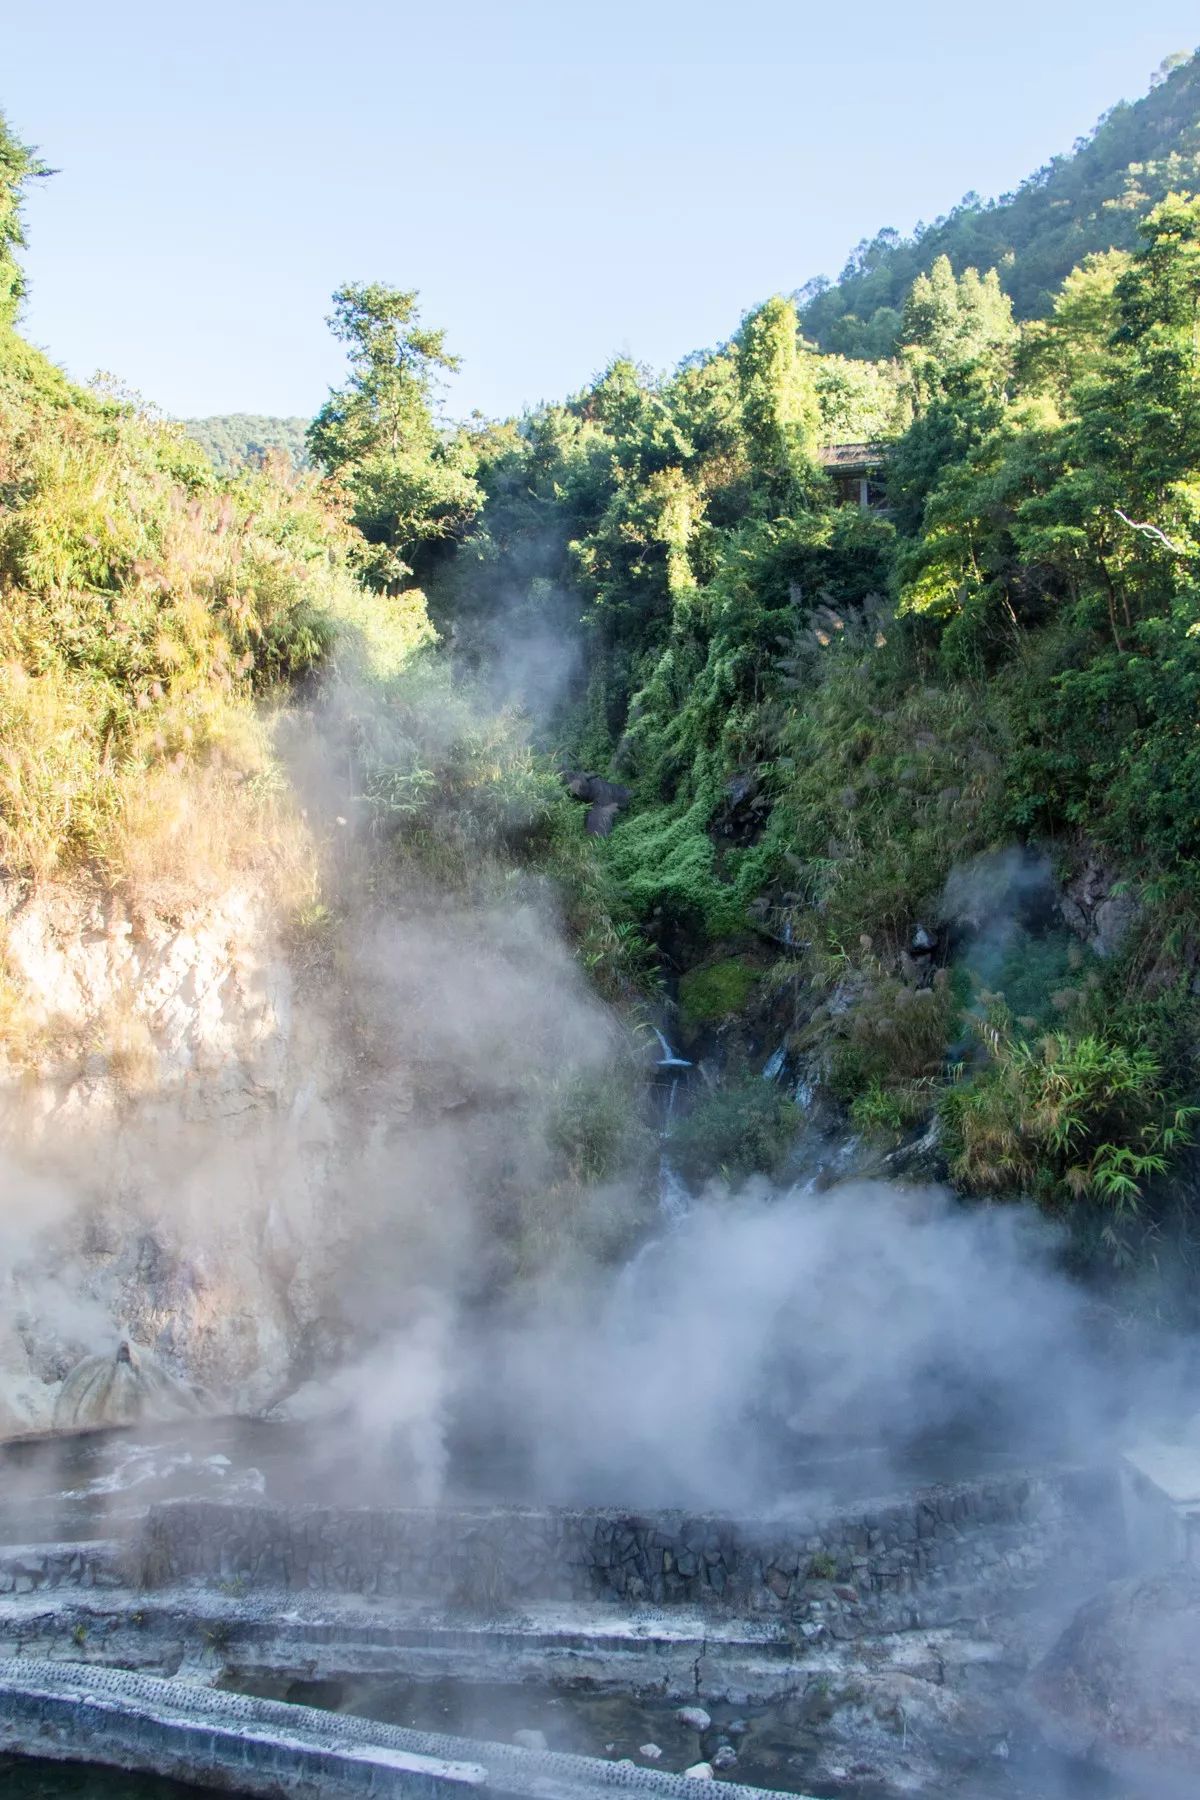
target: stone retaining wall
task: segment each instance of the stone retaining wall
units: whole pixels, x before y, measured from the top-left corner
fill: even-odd
[[[29,1594],[46,1589],[67,1588],[116,1588],[128,1584],[129,1576],[122,1546],[113,1541],[98,1540],[79,1543],[53,1543],[24,1546],[6,1546],[0,1550],[0,1596]]]
[[[741,1612],[787,1615],[809,1636],[826,1626],[838,1637],[885,1623],[930,1622],[937,1596],[953,1614],[956,1595],[1024,1586],[1084,1555],[1093,1565],[1117,1496],[1113,1477],[1074,1473],[1013,1476],[922,1491],[913,1496],[819,1517],[736,1521],[672,1511],[641,1514],[611,1510],[457,1508],[441,1510],[286,1508],[179,1501],[152,1507],[136,1549],[135,1579],[147,1587],[200,1578],[233,1585],[420,1599],[486,1610],[540,1600],[701,1605]]]

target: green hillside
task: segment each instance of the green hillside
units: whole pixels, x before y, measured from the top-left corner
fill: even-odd
[[[939,256],[947,256],[954,271],[996,269],[1018,319],[1045,316],[1064,277],[1091,252],[1135,247],[1138,222],[1170,190],[1200,188],[1200,54],[1167,59],[1144,99],[1114,106],[1070,154],[1055,156],[1011,194],[989,202],[969,193],[949,215],[907,237],[886,228],[856,248],[836,284],[813,280],[797,294],[803,329],[821,348],[853,356],[879,357],[889,355],[896,344],[905,296],[917,274],[928,273]]]
[[[296,469],[305,469],[310,465],[305,439],[308,420],[300,417],[283,418],[239,413],[182,421],[183,429],[208,455],[219,470],[228,472],[260,460],[268,450],[285,451]]]

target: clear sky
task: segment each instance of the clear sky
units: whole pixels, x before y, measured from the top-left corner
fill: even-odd
[[[1138,97],[1161,59],[1200,40],[1196,0],[1015,0],[982,7],[969,0],[726,0],[526,0],[313,4],[313,0],[62,1],[8,8],[0,40],[0,108],[59,171],[30,201],[26,332],[81,378],[106,369],[171,413],[313,413],[340,369],[324,324],[330,292],[343,281],[377,279],[420,290],[426,322],[443,325],[465,364],[447,396],[450,413],[503,413],[577,388],[619,350],[660,369],[732,333],[746,308],[819,272],[835,275],[860,237],[943,213],[967,190],[1001,193],[1080,135],[1117,99]]]

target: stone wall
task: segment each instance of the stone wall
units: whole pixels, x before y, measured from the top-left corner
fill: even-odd
[[[6,1547],[0,1552],[0,1596],[21,1595],[62,1588],[115,1588],[127,1584],[128,1573],[121,1546],[114,1542],[97,1540],[77,1543],[56,1543]]]
[[[426,1600],[487,1609],[545,1600],[700,1605],[740,1612],[787,1615],[804,1635],[854,1636],[859,1630],[954,1615],[960,1595],[1020,1588],[1082,1556],[1095,1563],[1096,1539],[1116,1504],[1115,1480],[1076,1472],[1045,1476],[1023,1475],[924,1490],[913,1496],[820,1516],[735,1521],[674,1511],[640,1515],[609,1509],[460,1509],[398,1511],[267,1507],[172,1501],[152,1508],[137,1550],[137,1577],[147,1587],[200,1578],[242,1585]]]

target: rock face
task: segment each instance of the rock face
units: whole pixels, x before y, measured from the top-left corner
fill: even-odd
[[[123,1339],[114,1354],[86,1357],[66,1378],[54,1407],[54,1426],[59,1429],[86,1429],[184,1418],[201,1410],[198,1396],[163,1368],[148,1352],[137,1350]]]
[[[1124,1778],[1153,1781],[1156,1794],[1171,1796],[1200,1792],[1200,1574],[1179,1568],[1168,1574],[1117,1583],[1082,1608],[1029,1681],[1027,1699],[1047,1738],[1070,1754],[1089,1757]]]
[[[385,904],[350,872],[336,872],[343,901],[335,923],[282,937],[267,901],[249,887],[208,896],[167,894],[140,902],[71,889],[0,892],[0,1437],[51,1428],[61,1387],[77,1364],[127,1339],[224,1413],[258,1412],[321,1373],[379,1358],[380,1380],[350,1387],[374,1437],[396,1425],[438,1437],[449,1322],[461,1288],[512,1279],[517,1195],[550,1192],[552,1086],[529,1077],[608,1067],[625,1046],[541,904],[435,906],[406,888]]]
[[[1098,957],[1106,959],[1115,954],[1140,915],[1141,907],[1136,895],[1121,888],[1116,870],[1094,854],[1090,854],[1063,890],[1061,912],[1065,923],[1083,939]]]
[[[306,1334],[320,1317],[320,1277],[330,1255],[331,1227],[322,1228],[321,1185],[330,1153],[331,1121],[300,1071],[329,1065],[311,1042],[315,1023],[298,1015],[292,973],[253,889],[138,906],[64,887],[31,891],[0,885],[0,936],[7,1007],[0,1078],[0,1436],[73,1424],[112,1422],[141,1407],[160,1417],[168,1396],[199,1385],[235,1407],[261,1405],[281,1389]],[[122,1339],[144,1346],[149,1360],[115,1363],[111,1346]]]

